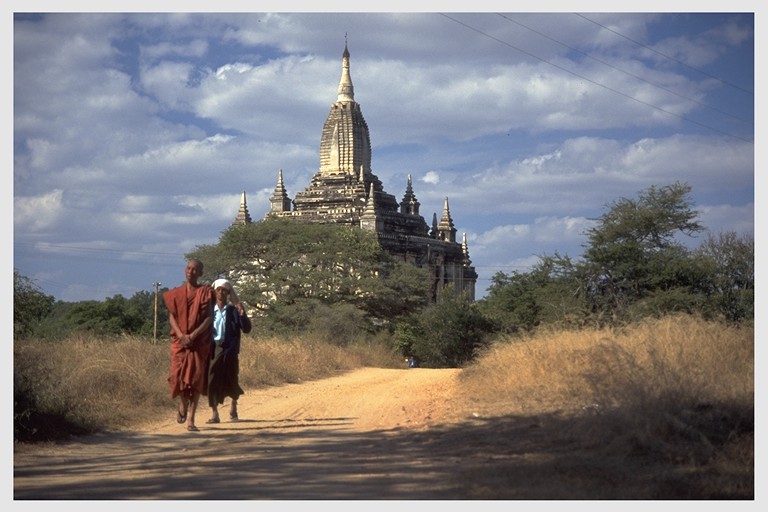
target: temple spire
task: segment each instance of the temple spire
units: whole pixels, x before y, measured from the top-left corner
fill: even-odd
[[[246,199],[246,194],[244,190],[242,193],[240,207],[237,215],[232,224],[251,224],[252,220],[248,211]]]
[[[375,191],[374,183],[369,183],[368,195],[365,207],[360,218],[360,227],[371,231],[378,232],[383,228],[381,219],[376,208]]]
[[[451,242],[455,242],[456,229],[450,214],[448,199],[446,196],[441,219],[438,226],[438,238],[445,241]]]
[[[291,203],[284,185],[283,180],[282,169],[279,169],[277,183],[272,195],[270,198],[271,208],[271,212],[289,212]]]
[[[433,212],[433,216],[432,221],[431,230],[429,233],[429,237],[437,239],[438,237],[438,223],[437,219],[436,212]]]
[[[350,62],[349,58],[350,56],[347,45],[345,35],[345,47],[342,58],[342,72],[340,82],[338,88],[338,95],[337,102],[354,102],[354,88],[351,80],[350,71]]]
[[[464,258],[464,266],[467,267],[471,266],[471,260],[469,256],[469,252],[468,247],[466,232],[464,232],[462,238],[462,251]]]
[[[420,204],[416,198],[413,191],[411,174],[408,174],[407,181],[406,192],[400,204],[400,213],[419,216],[419,210]]]

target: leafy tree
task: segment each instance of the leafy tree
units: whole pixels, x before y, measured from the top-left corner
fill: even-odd
[[[155,318],[155,291],[144,290],[135,293],[125,304],[126,311],[125,312],[126,317],[135,319],[133,326],[126,326],[129,333],[142,336],[154,336]],[[162,289],[158,289],[157,304],[157,334],[158,338],[166,336],[170,328],[168,321],[168,314],[166,306],[161,294],[168,289],[167,287]]]
[[[427,269],[417,267],[411,264],[392,260],[387,254],[381,254],[385,262],[376,278],[367,282],[368,287],[359,298],[359,306],[372,317],[384,321],[391,321],[422,309],[429,304],[431,292],[431,278]]]
[[[706,293],[710,299],[710,303],[714,312],[723,316],[728,322],[736,322],[754,319],[754,238],[744,235],[740,236],[734,232],[725,232],[715,236],[710,234],[695,253],[701,258],[708,277]]]
[[[55,299],[53,296],[47,295],[42,292],[31,278],[21,275],[17,270],[14,270],[14,302],[13,306],[14,318],[14,338],[23,338],[31,334],[38,323],[51,312]]]
[[[115,335],[141,332],[146,320],[142,314],[129,308],[127,299],[118,294],[101,302],[92,300],[78,302],[70,311],[66,319],[67,324],[72,331],[87,331],[102,335]]]
[[[401,355],[405,357],[409,357],[414,355],[414,345],[418,344],[418,340],[423,334],[423,330],[420,324],[418,315],[413,314],[401,317],[395,324],[393,335],[394,349]]]
[[[445,298],[440,302],[429,306],[423,310],[416,325],[405,326],[399,331],[410,338],[400,338],[399,343],[401,347],[408,343],[411,354],[417,358],[421,365],[435,367],[461,367],[478,355],[478,351],[489,344],[488,335],[493,329],[491,322],[481,314],[477,307],[464,298],[457,298],[447,293]]]
[[[703,229],[689,199],[690,186],[676,183],[665,187],[652,186],[633,199],[624,198],[609,204],[606,211],[586,233],[585,251],[580,261],[573,261],[567,256],[545,256],[529,273],[495,274],[487,297],[478,303],[481,311],[507,333],[516,328],[531,329],[541,324],[564,323],[569,325],[622,322],[645,316],[658,316],[674,312],[720,315],[734,321],[750,317],[753,313],[754,268],[753,245],[750,239],[737,239],[734,234],[725,235],[718,240],[709,238],[698,251],[689,251],[681,242],[681,236],[692,236]]]
[[[681,235],[692,235],[704,229],[696,220],[697,215],[689,198],[690,186],[679,183],[661,187],[652,186],[639,194],[637,199],[623,198],[610,204],[607,212],[597,219],[597,225],[586,232],[588,240],[583,257],[583,268],[585,275],[584,291],[593,311],[599,311],[612,315],[624,313],[629,305],[655,292],[694,285],[695,276],[690,275],[685,265],[681,264],[687,257],[687,253],[677,238]]]
[[[237,282],[237,290],[242,300],[264,313],[268,312],[277,314],[294,304],[314,304],[314,300],[326,304],[346,303],[362,311],[371,319],[389,319],[427,303],[428,280],[426,272],[401,262],[396,262],[381,247],[373,233],[347,226],[302,223],[284,219],[266,219],[259,222],[232,226],[223,232],[217,244],[198,247],[186,256],[198,258],[204,262],[206,276],[224,276]]]
[[[290,304],[282,303],[276,303],[271,306],[269,313],[258,318],[260,329],[279,335],[293,336],[308,332],[312,332],[312,338],[321,341],[340,346],[345,346],[360,340],[373,331],[373,326],[363,311],[348,303],[342,302],[331,304],[315,299],[299,299]]]
[[[35,338],[52,341],[64,339],[72,333],[67,323],[66,319],[70,311],[78,303],[58,300],[57,299],[48,315],[40,320],[40,322],[36,325],[32,334]]]
[[[50,313],[35,327],[33,334],[37,337],[50,340],[55,340],[65,338],[75,332],[89,332],[99,335],[110,336],[126,334],[153,338],[155,317],[154,306],[154,291],[141,291],[134,294],[129,300],[120,295],[116,295],[103,301],[90,300],[77,302],[69,302],[57,301],[53,306]],[[167,308],[160,297],[158,303],[158,338],[166,336],[169,330]]]
[[[543,323],[578,323],[585,313],[583,301],[577,296],[580,284],[578,270],[569,257],[556,254],[552,256],[542,256],[539,262],[527,273],[514,272],[510,274],[499,272],[492,277],[492,283],[488,290],[488,295],[478,303],[479,310],[495,324],[497,329],[505,333],[513,333],[520,330],[529,331]]]
[[[514,270],[510,275],[498,271],[492,278],[492,283],[488,290],[488,295],[478,303],[481,311],[496,324],[497,329],[506,333],[516,332],[520,329],[530,330],[540,323],[541,307],[536,298],[537,285],[534,273],[521,273]]]

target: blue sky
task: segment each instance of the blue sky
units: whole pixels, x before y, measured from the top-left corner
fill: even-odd
[[[241,193],[245,190],[252,218],[263,218],[280,168],[290,197],[306,187],[319,165],[319,142],[323,124],[336,95],[346,34],[356,97],[370,129],[373,171],[398,201],[404,195],[408,174],[428,224],[447,196],[459,238],[466,232],[471,258],[479,274],[477,296],[483,296],[495,272],[527,271],[541,255],[557,253],[579,257],[587,230],[609,203],[655,185],[688,182],[700,221],[714,234],[726,231],[755,235],[755,80],[755,25],[753,2],[681,2],[621,4],[633,12],[611,12],[580,1],[581,14],[537,4],[540,12],[504,12],[479,2],[472,13],[403,12],[318,12],[184,14],[175,3],[152,3],[168,13],[126,13],[110,2],[110,13],[97,14],[100,4],[75,5],[80,12],[12,16],[14,11],[58,11],[48,3],[12,2],[10,49],[4,53],[13,76],[9,115],[13,140],[13,268],[32,279],[46,293],[64,301],[97,300],[151,289],[154,281],[173,288],[183,281],[184,254],[203,244],[215,243],[237,214]],[[667,14],[641,13],[643,6],[680,11]],[[237,4],[222,2],[221,11],[237,11]],[[689,5],[701,11],[743,11],[692,14]]]

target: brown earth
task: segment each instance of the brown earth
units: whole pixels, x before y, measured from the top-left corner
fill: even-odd
[[[453,399],[457,370],[411,369],[407,370],[366,368],[328,379],[248,391],[239,402],[239,422],[230,422],[228,402],[221,409],[222,424],[205,424],[211,413],[207,406],[198,411],[196,421],[200,432],[189,432],[175,421],[175,410],[169,410],[168,418],[133,431],[94,435],[60,445],[17,448],[14,457],[14,499],[382,499],[439,498],[451,491],[451,484],[445,477],[445,461],[425,460],[424,447],[419,445],[417,433],[427,431],[434,426],[453,422],[461,413],[455,410]]]
[[[14,500],[352,500],[567,499],[627,498],[639,496],[624,484],[614,468],[595,469],[578,446],[558,441],[569,426],[554,416],[511,416],[483,417],[472,410],[471,401],[457,393],[459,369],[384,369],[364,368],[334,378],[249,391],[240,399],[239,422],[228,421],[228,403],[221,408],[222,424],[206,425],[211,410],[204,406],[197,415],[198,432],[189,432],[175,421],[175,410],[169,410],[166,418],[136,430],[93,435],[62,444],[14,447]],[[629,479],[642,485],[643,474],[633,473]]]

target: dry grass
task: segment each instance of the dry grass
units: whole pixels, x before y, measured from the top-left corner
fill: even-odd
[[[608,410],[615,407],[658,407],[660,403],[679,404],[752,403],[754,392],[754,349],[753,328],[736,328],[684,316],[678,316],[644,322],[620,330],[606,329],[542,332],[525,339],[511,338],[496,343],[462,374],[463,382],[481,409],[484,404],[493,404],[491,412],[519,413],[549,411]]]
[[[558,499],[551,490],[561,488],[568,499],[580,498],[573,490],[587,481],[602,480],[607,484],[600,488],[584,489],[584,497],[599,498],[602,491],[615,498],[610,488],[619,488],[624,499],[752,499],[754,492],[754,329],[736,328],[683,316],[645,322],[622,329],[585,330],[542,333],[524,340],[512,339],[497,344],[460,376],[477,416],[497,418],[495,426],[512,425],[532,425],[546,433],[547,442],[563,450],[553,449],[550,455],[557,459],[556,470],[546,470],[548,482],[562,481],[562,486],[548,486],[549,498]],[[521,463],[504,477],[519,481],[541,477]]]
[[[310,339],[295,339],[265,338],[245,336],[241,345],[240,364],[240,377],[241,385],[252,388],[324,378],[344,371],[367,366],[372,367],[395,367],[400,365],[400,357],[394,354],[388,342],[384,339],[363,344],[355,344],[342,347]]]
[[[682,316],[646,322],[619,329],[541,332],[533,337],[501,339],[461,373],[461,387],[477,423],[456,430],[457,439],[443,438],[458,458],[462,449],[485,452],[498,463],[462,468],[466,495],[479,499],[754,499],[754,331]],[[130,337],[110,341],[78,335],[62,342],[49,343],[30,341],[14,343],[15,440],[53,439],[58,432],[74,433],[131,427],[131,421],[151,421],[174,407],[167,390],[168,346]],[[364,366],[400,367],[401,361],[391,351],[387,339],[343,348],[302,338],[289,340],[245,336],[241,353],[241,383],[246,389],[317,379]]]
[[[116,339],[102,339],[89,335],[75,335],[61,342],[14,341],[14,435],[17,440],[28,441],[52,439],[101,430],[128,428],[134,421],[144,422],[165,414],[174,407],[168,391],[167,380],[170,355],[167,343],[153,344],[145,338],[127,336]],[[242,339],[240,380],[243,387],[258,387],[318,379],[363,366],[393,367],[400,364],[400,360],[382,340],[342,347],[306,339],[265,339],[247,335]]]

